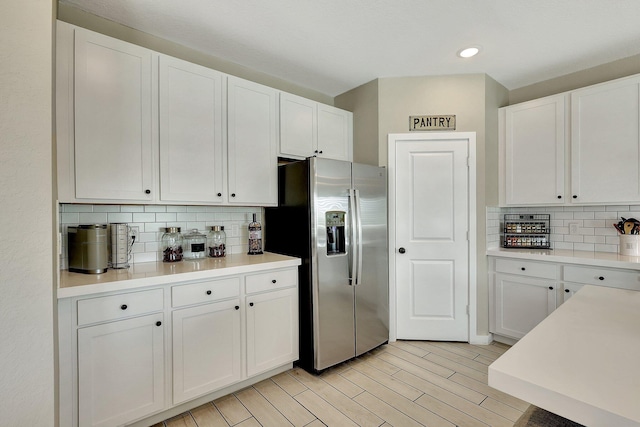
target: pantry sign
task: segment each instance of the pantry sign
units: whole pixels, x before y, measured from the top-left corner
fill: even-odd
[[[422,131],[445,130],[456,130],[456,115],[426,115],[424,116],[409,116],[409,131]]]

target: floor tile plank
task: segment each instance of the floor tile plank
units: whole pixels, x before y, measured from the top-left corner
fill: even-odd
[[[431,426],[443,426],[454,427],[454,424],[444,419],[432,412],[377,382],[362,374],[354,369],[352,369],[341,374],[346,378],[365,389],[374,396],[390,404],[407,415],[420,423]]]
[[[479,405],[486,399],[486,396],[447,380],[441,383],[444,387],[438,385],[434,383],[419,377],[405,371],[401,371],[395,375],[395,377],[419,389],[425,393],[437,398],[440,393],[450,393],[470,401],[471,403]],[[449,386],[452,384],[458,387]]]
[[[352,398],[363,392],[364,390],[347,380],[343,377],[337,372],[332,372],[327,374],[323,374],[321,377],[322,379],[339,391],[350,398]]]
[[[166,427],[198,427],[194,420],[189,412],[178,415],[178,416],[171,418],[165,422]]]
[[[380,399],[365,391],[354,398],[354,400],[382,419],[393,426],[404,427],[421,427],[422,425],[399,410]]]
[[[476,391],[501,402],[524,412],[530,404],[526,402],[502,392],[493,388],[482,382],[473,379],[459,373],[455,373],[450,379],[452,381]]]
[[[370,378],[394,391],[410,400],[415,400],[423,394],[423,392],[416,388],[390,375],[378,370],[368,363],[363,363],[352,368],[363,374]]]
[[[390,362],[400,367],[403,371],[436,385],[475,403],[480,404],[487,396],[479,393],[464,386],[451,381],[426,370],[420,368],[402,359],[396,358],[395,356],[383,355],[380,357],[384,357]]]
[[[441,401],[430,395],[426,394],[415,401],[417,403],[434,412],[444,418],[452,422],[457,426],[472,427],[488,427],[488,425],[474,418],[460,410]]]
[[[489,397],[484,401],[482,402],[481,406],[506,418],[514,422],[518,420],[523,413],[523,412]]]
[[[266,399],[281,413],[285,416],[290,423],[297,427],[305,426],[317,418],[282,389],[271,379],[266,379],[252,386]]]
[[[513,422],[493,412],[478,405],[474,404],[451,393],[438,393],[437,399],[478,420],[493,427],[513,427]],[[416,401],[421,404],[426,403],[427,406],[431,400],[424,395]]]
[[[226,421],[222,415],[214,405],[210,402],[200,406],[191,410],[191,414],[195,421],[198,427],[228,427],[229,425]]]
[[[329,403],[360,426],[376,427],[384,422],[373,413],[360,405],[354,400],[345,395],[332,386],[327,382],[300,369],[294,369],[294,374],[298,375],[301,381],[306,383],[310,390]],[[318,414],[314,414],[319,418]],[[344,381],[350,382],[345,379]]]
[[[262,427],[260,423],[254,418],[250,418],[240,423],[233,427]]]
[[[280,412],[266,399],[255,389],[251,387],[236,393],[235,394],[238,399],[261,425],[265,427],[276,427],[293,426],[284,416],[281,412]]]
[[[484,366],[486,372],[481,372],[475,369],[459,363],[452,361],[446,359],[440,356],[431,353],[427,355],[426,354],[425,359],[429,360],[434,363],[452,370],[454,372],[463,373],[463,374],[482,382],[488,382],[488,367]]]
[[[409,341],[399,340],[388,345],[401,349],[419,357],[422,357],[429,353],[429,352],[418,346],[414,345],[414,341]]]
[[[385,354],[390,354],[399,358],[403,359],[431,372],[446,378],[452,375],[455,371],[433,362],[422,357],[417,356],[392,346],[390,346],[386,349]],[[381,358],[385,355],[381,355],[379,357]],[[428,353],[425,357],[429,357]]]
[[[290,375],[288,371],[275,376],[271,378],[274,382],[289,394],[289,395],[294,396],[308,389],[306,386],[302,384]]]
[[[357,427],[358,425],[349,418],[311,390],[298,394],[295,398],[297,401],[318,417],[322,422],[328,426],[334,426]]]
[[[233,393],[232,394],[218,399],[213,402],[216,407],[220,412],[228,423],[232,426],[252,417],[251,413],[243,406]]]

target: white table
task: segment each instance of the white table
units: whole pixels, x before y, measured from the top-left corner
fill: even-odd
[[[640,427],[640,292],[596,286],[584,286],[578,293],[558,308],[489,367],[489,385],[497,389],[559,415],[590,427]]]

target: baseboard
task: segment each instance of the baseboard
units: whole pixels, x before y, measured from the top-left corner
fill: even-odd
[[[471,344],[482,345],[486,345],[490,344],[493,340],[493,334],[490,334],[486,335],[474,335],[470,337],[469,343]]]

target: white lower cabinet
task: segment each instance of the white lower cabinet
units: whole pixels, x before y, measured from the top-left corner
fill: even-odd
[[[601,267],[590,265],[565,263],[549,261],[542,262],[516,257],[489,256],[489,273],[491,278],[490,295],[490,309],[489,330],[498,336],[516,340],[521,338],[559,306],[568,300],[585,285],[601,286],[640,291],[640,271],[632,269]]]
[[[241,380],[241,326],[240,303],[238,299],[176,310],[172,313],[173,363],[173,403],[177,404],[219,389]]]
[[[249,296],[246,301],[247,309],[247,375],[251,376],[261,373],[290,361],[298,359],[298,301],[296,288],[287,289]]]
[[[556,306],[556,299],[555,282],[548,279],[542,279],[497,273],[495,277],[495,327],[492,332],[504,336],[517,339],[521,338],[554,310]]]
[[[203,397],[216,398],[252,383],[252,377],[262,374],[277,373],[298,359],[298,326],[297,267],[289,267],[244,274],[236,274],[219,278],[169,284],[131,292],[115,292],[62,299],[59,303],[60,367],[60,423],[71,427],[141,425],[152,418],[166,419],[175,414],[178,405],[183,412],[188,402]]]
[[[164,390],[165,385],[164,370],[164,336],[163,313],[154,314],[81,328],[77,331],[78,363],[78,426],[98,426],[103,427],[120,425],[164,409]]]

